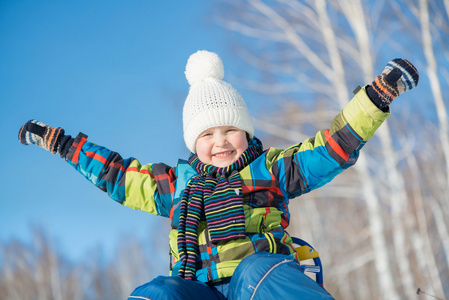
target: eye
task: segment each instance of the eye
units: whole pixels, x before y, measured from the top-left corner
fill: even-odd
[[[212,133],[208,132],[206,132],[200,135],[202,136],[199,137],[207,137],[212,135]]]

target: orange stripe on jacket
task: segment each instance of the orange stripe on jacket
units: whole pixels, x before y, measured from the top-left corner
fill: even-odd
[[[275,186],[268,187],[264,186],[255,186],[251,185],[251,186],[246,185],[242,185],[242,192],[245,193],[249,193],[260,190],[267,190],[278,195],[283,195],[279,188]]]
[[[327,141],[333,150],[342,158],[346,161],[349,159],[349,154],[346,153],[335,140],[331,137],[330,133],[330,129],[327,129],[325,132],[325,137]]]
[[[143,174],[150,175],[153,179],[154,177],[154,176],[149,170],[145,169],[140,169],[140,170],[136,167],[128,167],[127,170],[129,172],[138,172]]]
[[[74,164],[78,164],[79,159],[79,155],[81,151],[82,146],[84,145],[87,140],[85,137],[82,137],[79,142],[80,143],[75,143],[71,146],[76,146],[76,149],[72,159],[72,161]]]
[[[125,168],[121,164],[114,162],[107,163],[107,159],[106,159],[102,156],[93,152],[88,151],[87,153],[86,151],[86,156],[87,156],[96,160],[100,162],[105,165],[107,164],[110,168],[111,167],[115,168],[123,172],[125,172]]]

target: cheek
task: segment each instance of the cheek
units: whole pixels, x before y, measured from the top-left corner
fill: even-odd
[[[248,148],[248,143],[247,142],[243,144],[241,148],[241,153],[245,152]]]
[[[208,144],[201,140],[199,142],[198,140],[195,147],[196,153],[197,155],[200,160],[204,162],[206,159],[207,161],[208,156],[210,153],[210,148]]]
[[[242,138],[237,139],[234,144],[235,150],[236,148],[241,155],[248,147],[248,140],[247,142],[246,137]]]

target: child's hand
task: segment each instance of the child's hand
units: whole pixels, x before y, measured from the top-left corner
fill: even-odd
[[[378,76],[373,82],[371,86],[367,88],[367,92],[372,101],[381,109],[388,107],[394,99],[403,93],[417,86],[419,79],[419,74],[415,67],[408,61],[404,59],[394,59],[388,63],[382,74]]]
[[[52,154],[56,154],[58,151],[59,141],[64,135],[64,129],[60,128],[61,127],[54,128],[42,123],[35,120],[30,120],[22,126],[20,130],[18,135],[19,141],[25,145],[33,144],[51,152]]]

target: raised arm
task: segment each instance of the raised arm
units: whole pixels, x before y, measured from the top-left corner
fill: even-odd
[[[106,148],[87,141],[87,136],[81,133],[75,138],[65,135],[62,128],[53,128],[41,122],[31,120],[22,126],[19,132],[19,141],[26,145],[34,144],[54,154],[58,154],[63,158],[87,179],[100,189],[108,194],[112,199],[121,204],[132,208],[145,211],[152,214],[169,217],[172,204],[175,183],[176,179],[174,169],[164,164],[149,164],[142,166],[139,161],[132,157],[124,159],[117,153]]]
[[[371,84],[359,89],[354,97],[342,111],[333,120],[329,129],[318,132],[315,137],[306,140],[285,150],[271,149],[267,154],[268,167],[278,180],[282,193],[292,198],[326,184],[342,171],[355,163],[359,155],[359,151],[389,115],[389,106],[394,99],[402,93],[415,87],[419,79],[418,73],[411,63],[403,59],[396,59],[389,62],[383,72]]]

